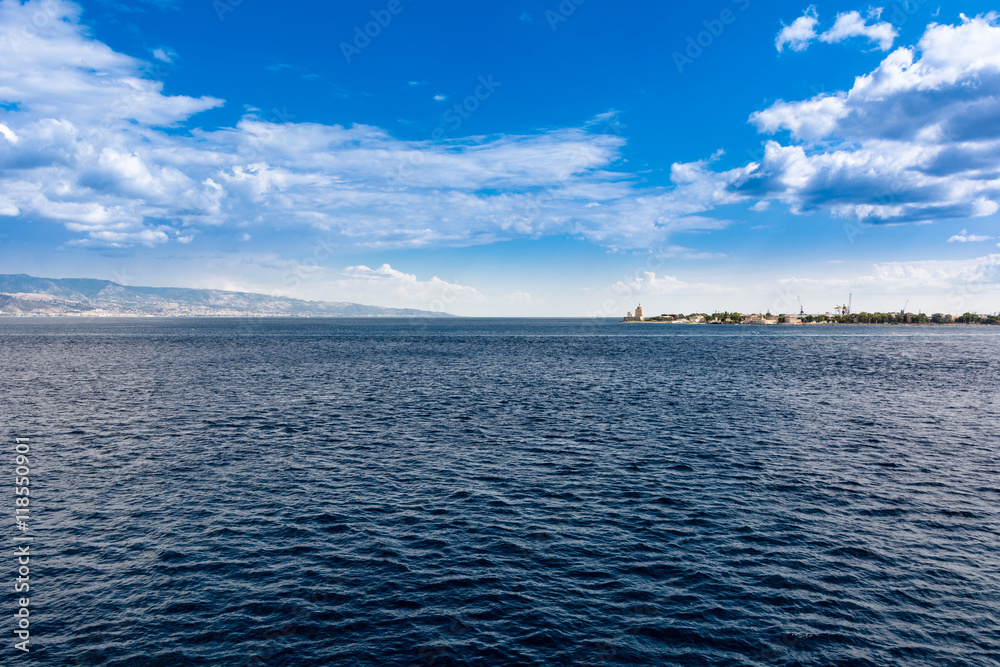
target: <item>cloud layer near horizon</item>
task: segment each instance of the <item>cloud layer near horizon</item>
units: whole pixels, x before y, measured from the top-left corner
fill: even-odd
[[[874,264],[869,274],[848,278],[819,279],[815,278],[788,278],[777,281],[782,285],[801,286],[866,287],[884,290],[911,290],[916,286],[923,288],[948,288],[952,296],[979,293],[995,283],[1000,269],[1000,254],[989,254],[984,256],[967,260],[929,260],[913,262],[893,262]]]
[[[779,101],[749,118],[761,133],[786,137],[767,142],[761,161],[722,173],[712,170],[712,159],[672,166],[672,188],[649,187],[619,167],[624,138],[614,131],[614,115],[605,113],[586,125],[519,136],[468,137],[439,143],[399,140],[376,126],[270,122],[250,112],[230,128],[184,130],[199,113],[225,104],[216,97],[165,96],[162,85],[148,77],[149,63],[114,51],[88,34],[76,5],[58,0],[0,1],[0,215],[61,224],[77,235],[76,245],[121,245],[195,242],[200,231],[219,227],[324,230],[355,246],[372,248],[465,245],[519,237],[573,234],[612,248],[648,247],[684,230],[721,228],[728,223],[705,215],[722,204],[780,201],[794,213],[819,212],[877,222],[907,222],[991,215],[1000,199],[1000,29],[995,16],[967,19],[958,26],[930,25],[917,47],[895,49],[872,73],[859,77],[850,91],[794,102]],[[862,34],[884,45],[893,42],[879,23],[868,24],[855,12],[838,17],[827,42]]]

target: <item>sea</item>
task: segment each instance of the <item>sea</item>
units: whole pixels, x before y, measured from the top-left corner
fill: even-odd
[[[207,665],[444,667],[461,665],[1000,666],[1000,328],[949,326],[734,326],[623,324],[609,320],[443,319],[5,319],[0,320],[4,533],[0,664],[121,667]],[[15,528],[15,443],[29,437],[30,517]],[[16,545],[30,544],[30,593],[15,593]],[[20,597],[29,597],[29,651],[15,648]]]

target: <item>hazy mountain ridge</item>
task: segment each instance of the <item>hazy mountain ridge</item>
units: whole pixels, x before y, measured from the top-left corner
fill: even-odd
[[[450,317],[448,314],[423,310],[390,308],[345,302],[312,301],[261,294],[208,289],[162,287],[126,286],[108,280],[88,279],[54,279],[34,277],[22,274],[0,275],[0,316],[84,315],[105,316],[301,316],[324,317]]]

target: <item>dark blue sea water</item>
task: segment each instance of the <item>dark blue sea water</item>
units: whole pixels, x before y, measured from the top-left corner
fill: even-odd
[[[32,665],[360,665],[430,667],[458,665],[976,665],[1000,665],[1000,453],[998,449],[1000,330],[982,327],[719,327],[548,320],[1,320],[0,393],[3,402],[4,480],[13,477],[13,436],[31,436],[32,499],[31,652],[26,658],[14,650],[15,568],[9,539],[0,564],[4,601],[0,663]],[[0,498],[13,515],[12,486]]]

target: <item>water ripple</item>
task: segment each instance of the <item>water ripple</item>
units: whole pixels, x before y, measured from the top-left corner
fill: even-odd
[[[1000,665],[999,456],[995,444],[1000,336],[984,328],[938,327],[748,328],[629,326],[587,321],[410,321],[3,320],[0,382],[7,404],[7,430],[32,436],[39,549],[32,659],[39,665],[378,665],[416,667],[459,665],[991,665]]]

